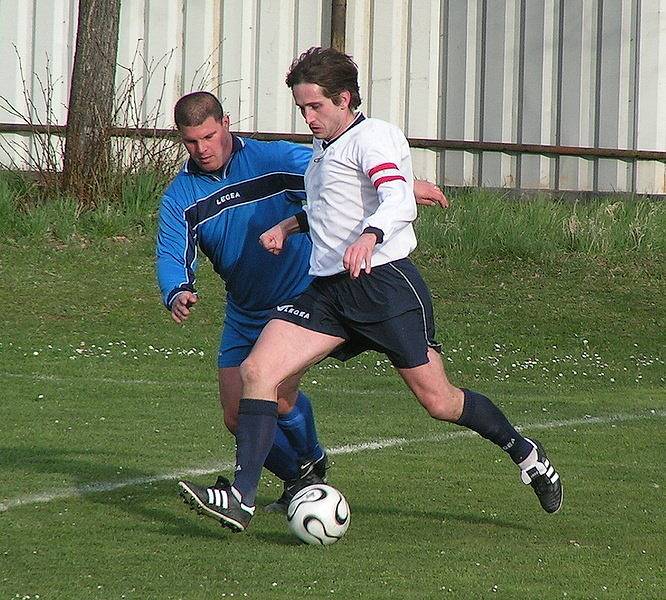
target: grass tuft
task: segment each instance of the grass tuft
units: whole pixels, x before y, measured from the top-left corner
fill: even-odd
[[[512,200],[505,195],[483,190],[475,190],[452,195],[450,208],[444,211],[420,208],[417,235],[422,252],[436,256],[459,254],[481,258],[488,258],[500,256],[543,261],[552,261],[572,253],[619,261],[628,253],[635,257],[660,257],[666,248],[666,208],[663,203],[643,200],[618,200],[611,197],[583,203],[558,202],[545,198],[525,200]]]
[[[28,177],[5,172],[0,173],[0,233],[9,239],[50,240],[64,243],[73,239],[88,238],[99,241],[120,236],[133,238],[154,232],[160,195],[167,182],[165,176],[160,173],[146,170],[138,173],[123,176],[114,186],[107,197],[98,198],[94,206],[85,208],[73,198],[65,195],[55,188],[47,189],[31,181]]]
[[[546,262],[557,261],[568,255],[585,255],[620,265],[626,259],[661,260],[666,249],[666,204],[656,201],[618,199],[612,196],[587,202],[559,202],[543,197],[526,200],[516,200],[495,191],[466,189],[450,194],[451,206],[448,210],[420,207],[416,225],[419,244],[418,254],[436,259],[459,260],[497,258],[519,259]],[[167,183],[167,176],[160,170],[144,169],[132,174],[126,174],[110,185],[108,197],[98,198],[93,207],[82,210],[76,202],[57,191],[57,186],[47,189],[22,176],[6,172],[0,173],[0,233],[10,239],[52,239],[59,242],[83,238],[98,240],[121,237],[134,238],[154,234],[160,196]]]

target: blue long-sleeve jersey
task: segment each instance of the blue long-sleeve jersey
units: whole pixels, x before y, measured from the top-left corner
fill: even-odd
[[[261,247],[258,238],[267,229],[300,211],[305,198],[303,175],[311,156],[311,148],[287,142],[265,142],[234,136],[232,155],[222,171],[214,173],[203,172],[190,158],[165,191],[160,204],[156,259],[156,269],[163,302],[169,310],[175,295],[184,290],[195,291],[197,247],[210,259],[214,269],[225,281],[228,300],[235,306],[247,311],[267,310],[302,292],[311,281],[308,273],[311,244],[307,235],[290,236],[280,256],[272,255]]]

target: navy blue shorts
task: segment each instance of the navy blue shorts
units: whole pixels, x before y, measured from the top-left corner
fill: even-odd
[[[410,368],[426,364],[428,349],[433,348],[440,352],[441,347],[435,340],[435,329],[431,296],[417,268],[406,258],[373,268],[370,274],[362,272],[358,279],[351,279],[347,272],[332,276],[316,278],[303,294],[278,306],[271,315],[271,319],[278,319],[288,321],[310,330],[342,338],[346,341],[330,354],[343,362],[367,350],[372,350],[385,354],[396,368]]]

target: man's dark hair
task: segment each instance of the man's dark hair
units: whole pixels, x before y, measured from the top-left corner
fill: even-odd
[[[222,122],[224,115],[222,106],[217,97],[208,92],[202,91],[186,94],[178,100],[174,108],[174,120],[177,127],[188,126],[197,126],[202,124],[207,118],[212,116],[217,122]]]
[[[351,94],[350,109],[354,111],[361,103],[358,82],[358,67],[350,56],[332,48],[312,47],[293,61],[286,78],[286,84],[291,90],[296,85],[302,83],[316,84],[320,86],[325,97],[330,98],[334,104],[339,105],[341,92],[346,90]]]

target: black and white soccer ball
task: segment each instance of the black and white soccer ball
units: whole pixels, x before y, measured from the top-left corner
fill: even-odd
[[[300,540],[308,544],[327,545],[337,542],[347,531],[350,521],[350,511],[347,501],[340,491],[330,485],[322,484],[315,484],[304,488],[295,495],[288,506],[287,517],[289,528]]]

